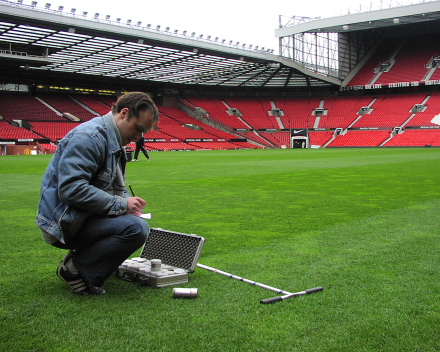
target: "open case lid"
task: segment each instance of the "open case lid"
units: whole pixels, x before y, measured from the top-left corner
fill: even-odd
[[[151,228],[148,238],[141,252],[140,257],[150,260],[155,259],[160,259],[164,264],[183,269],[190,273],[194,272],[202,249],[204,244],[204,238],[199,236],[169,231],[157,228]]]

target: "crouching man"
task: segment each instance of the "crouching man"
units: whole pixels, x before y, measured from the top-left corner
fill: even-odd
[[[131,197],[125,187],[125,152],[123,147],[131,142],[141,138],[142,134],[148,132],[158,120],[159,114],[156,106],[149,96],[140,92],[133,92],[121,96],[108,114],[81,124],[67,134],[60,142],[43,176],[38,209],[35,222],[40,229],[44,241],[56,247],[69,250],[57,269],[57,275],[63,281],[78,295],[96,295],[105,294],[105,290],[101,288],[105,281],[118,267],[124,260],[145,243],[149,232],[149,227],[146,221],[140,217],[146,201],[138,197]]]

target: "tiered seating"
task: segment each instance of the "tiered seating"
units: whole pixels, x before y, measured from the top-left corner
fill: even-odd
[[[319,98],[287,98],[285,99],[274,99],[275,106],[284,112],[284,116],[281,116],[281,121],[283,122],[284,128],[312,128],[315,122],[316,116],[312,115],[313,110],[319,107],[321,99]]]
[[[111,109],[111,105],[106,104],[101,101],[100,102],[100,97],[84,95],[75,95],[74,98],[94,111],[101,115],[101,116],[107,114]],[[109,98],[110,100],[112,99],[116,100],[116,98]]]
[[[432,130],[414,130],[406,129],[402,134],[398,134],[394,136],[391,140],[384,144],[385,147],[400,146],[424,146],[428,145],[433,146],[440,146],[440,132],[438,129]]]
[[[334,132],[332,131],[309,131],[309,141],[310,145],[324,146],[332,137]]]
[[[144,136],[147,140],[147,138],[152,139],[165,139],[174,138],[174,137],[162,131],[158,130],[149,130]]]
[[[401,43],[400,39],[391,38],[384,41],[366,63],[362,67],[359,71],[350,81],[347,85],[348,86],[365,85],[369,84],[376,74],[372,71],[382,62],[388,60]]]
[[[101,95],[97,97],[97,100],[109,107],[111,109],[114,104],[116,103],[117,99],[117,97],[113,96],[109,96]]]
[[[0,115],[7,121],[16,120],[39,121],[66,121],[66,119],[58,115],[52,110],[43,104],[34,97],[27,93],[18,93],[0,92]]]
[[[251,143],[243,142],[234,142],[232,143],[238,147],[238,148],[245,149],[259,149],[262,148]]]
[[[219,138],[202,130],[194,130],[184,127],[178,122],[162,114],[159,119],[158,131],[169,136],[168,138],[178,138],[182,139],[191,138],[198,138],[202,139]],[[145,136],[145,138],[161,138],[159,137],[152,137],[155,131],[149,131]]]
[[[424,67],[435,54],[439,51],[440,46],[436,40],[432,40],[432,37],[424,35],[423,36],[409,37],[395,58],[395,62],[389,72],[384,72],[375,83],[380,84],[384,84],[400,82],[406,82],[421,81],[429,70]]]
[[[31,129],[35,132],[44,137],[49,139],[53,142],[63,138],[68,132],[80,124],[75,122],[60,122],[56,123],[52,122],[31,122]]]
[[[227,108],[220,99],[215,99],[194,97],[190,97],[186,99],[193,105],[201,108],[207,112],[211,118],[221,123],[234,129],[245,129],[249,127],[235,116],[227,114]]]
[[[148,150],[166,151],[175,150],[194,150],[197,148],[189,144],[181,143],[172,143],[164,142],[162,143],[145,143],[145,148]]]
[[[195,142],[191,142],[187,144],[195,147],[196,149],[201,150],[221,150],[238,149],[238,146],[232,143],[222,142],[199,142],[201,143]]]
[[[0,139],[41,139],[41,136],[38,135],[24,128],[20,127],[15,127],[11,125],[4,121],[0,121]]]
[[[378,146],[386,140],[389,136],[391,131],[386,130],[372,131],[362,131],[357,130],[353,131],[349,131],[344,135],[340,135],[335,138],[331,143],[329,143],[328,147],[371,147]]]
[[[425,35],[402,38],[394,38],[386,40],[360,70],[354,78],[349,82],[348,86],[363,85],[368,85],[375,75],[373,71],[382,61],[389,59],[394,51],[405,41],[403,45],[394,58],[395,61],[391,68],[388,72],[383,72],[374,83],[377,84],[388,85],[389,83],[408,82],[419,82],[423,80],[428,71],[426,65],[432,57],[438,55],[440,51],[440,44],[435,36],[424,34]],[[437,69],[431,79],[440,79],[440,73]]]
[[[62,113],[69,113],[80,119],[82,121],[86,121],[95,117],[97,117],[81,106],[70,99],[66,96],[52,94],[46,93],[41,93],[40,98],[53,107],[58,111]]]
[[[291,146],[290,145],[290,133],[288,132],[276,132],[272,133],[262,132],[261,135],[275,146],[280,147],[283,145],[287,147]]]
[[[422,102],[427,94],[421,93],[415,94],[389,95],[378,98],[372,105],[373,111],[369,114],[364,115],[352,126],[353,128],[370,127],[382,127],[391,128],[402,125],[412,114],[411,109],[414,105]]]
[[[436,115],[440,114],[440,93],[429,93],[430,97],[425,105],[427,106],[425,111],[419,112],[404,126],[433,126],[437,125],[431,122],[431,121]]]
[[[57,146],[52,144],[46,143],[40,143],[41,146],[45,149],[46,153],[52,154],[55,153],[57,147],[55,147]]]
[[[241,119],[245,121],[254,129],[280,128],[280,127],[274,116],[269,116],[268,111],[272,109],[269,102],[269,107],[257,99],[249,99],[229,98],[225,100],[230,107],[238,109],[242,113]]]
[[[158,106],[161,113],[182,124],[190,124],[201,127],[203,131],[211,135],[210,137],[202,137],[205,138],[223,138],[227,140],[231,139],[236,137],[228,133],[219,130],[210,126],[206,125],[200,121],[193,118],[189,116],[177,108],[172,107],[168,107]],[[192,138],[191,136],[187,138]]]
[[[320,120],[318,127],[321,128],[347,128],[358,116],[357,112],[363,107],[368,105],[372,99],[371,97],[342,97],[324,98],[324,107],[327,111],[327,115],[321,115]]]
[[[262,136],[257,135],[253,132],[247,132],[243,133],[239,132],[240,133],[236,133],[242,137],[252,141],[260,144],[267,147],[273,147],[273,145],[266,140],[261,137]]]

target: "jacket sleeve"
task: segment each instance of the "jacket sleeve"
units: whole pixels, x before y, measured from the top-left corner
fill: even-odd
[[[60,199],[67,204],[88,212],[103,215],[120,215],[126,212],[127,206],[127,200],[122,197],[110,195],[105,190],[115,177],[116,165],[106,165],[106,159],[107,155],[105,138],[99,134],[92,135],[88,133],[80,133],[73,134],[66,144],[65,149],[58,165],[59,172],[58,189]],[[112,158],[113,162],[117,162],[116,158]]]

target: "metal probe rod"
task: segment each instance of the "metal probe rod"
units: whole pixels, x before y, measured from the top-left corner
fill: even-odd
[[[246,283],[266,289],[280,294],[287,295],[291,295],[292,293],[276,288],[266,285],[253,281],[228,273],[199,263],[198,262],[197,266],[203,269],[226,276],[230,278],[238,280]]]

